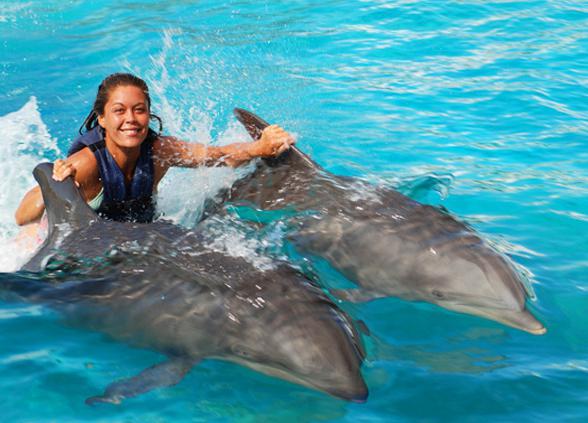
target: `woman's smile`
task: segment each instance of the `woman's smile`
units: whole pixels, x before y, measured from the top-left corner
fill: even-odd
[[[134,127],[130,128],[124,128],[120,130],[124,135],[131,138],[135,138],[143,135],[144,131],[144,128],[137,127]]]

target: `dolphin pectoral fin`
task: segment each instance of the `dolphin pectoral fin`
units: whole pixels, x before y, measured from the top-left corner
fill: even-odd
[[[179,383],[182,379],[195,364],[198,360],[183,358],[173,358],[169,360],[155,365],[144,370],[139,374],[133,377],[116,381],[108,385],[103,395],[87,398],[85,402],[88,405],[93,405],[97,403],[106,403],[119,404],[126,398],[133,397],[157,388],[171,386]]]
[[[358,303],[371,301],[386,296],[375,291],[372,291],[360,288],[356,289],[333,289],[329,291],[334,297],[340,300],[354,303]]]

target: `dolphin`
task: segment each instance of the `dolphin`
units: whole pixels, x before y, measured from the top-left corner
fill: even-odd
[[[520,277],[509,260],[492,248],[471,228],[446,212],[431,206],[421,204],[392,189],[371,186],[352,178],[333,175],[323,169],[295,146],[277,158],[260,160],[252,173],[238,181],[217,202],[228,200],[227,210],[250,210],[245,215],[262,221],[279,209],[291,218],[288,238],[303,254],[320,256],[360,288],[331,291],[333,295],[348,301],[365,301],[379,297],[392,296],[408,300],[429,302],[454,311],[487,318],[535,334],[543,334],[547,330],[526,308],[525,302],[529,295]],[[269,123],[245,109],[235,109],[234,113],[254,140]]]
[[[71,324],[104,333],[115,339],[139,347],[153,349],[167,355],[168,360],[150,367],[136,376],[114,382],[107,387],[104,393],[87,399],[88,404],[103,402],[115,403],[159,387],[174,385],[199,361],[208,357],[231,361],[258,371],[309,387],[349,401],[364,402],[369,392],[360,371],[365,354],[360,337],[350,317],[337,307],[320,289],[291,267],[281,263],[262,271],[242,258],[229,256],[206,247],[206,237],[197,230],[188,230],[164,221],[147,224],[114,222],[101,219],[85,204],[70,178],[60,183],[52,179],[52,164],[44,163],[35,168],[34,175],[41,188],[47,212],[49,232],[45,244],[17,275],[0,278],[0,299],[21,300],[46,304],[59,310]]]

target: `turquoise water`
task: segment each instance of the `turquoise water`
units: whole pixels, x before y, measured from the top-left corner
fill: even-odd
[[[511,257],[530,279],[537,298],[530,306],[549,331],[540,338],[473,317],[454,314],[433,306],[386,299],[346,308],[355,318],[365,320],[373,334],[365,339],[369,353],[363,372],[371,392],[367,404],[352,404],[230,364],[209,360],[196,367],[179,385],[144,395],[118,406],[88,407],[82,402],[114,379],[132,375],[162,359],[156,352],[134,349],[99,334],[67,327],[56,313],[39,305],[0,303],[0,403],[3,421],[428,421],[586,421],[588,417],[588,51],[588,3],[579,0],[525,1],[436,0],[247,2],[133,1],[44,1],[0,1],[0,155],[3,165],[0,181],[0,271],[11,272],[26,260],[27,252],[14,244],[13,212],[25,191],[32,185],[31,169],[38,160],[62,157],[88,111],[99,83],[108,73],[127,69],[146,78],[152,90],[155,112],[162,116],[167,133],[210,144],[247,140],[230,114],[233,106],[247,107],[297,134],[299,147],[329,171],[391,186],[423,202],[445,206]],[[168,216],[189,227],[198,218],[203,201],[237,177],[229,170],[200,170],[174,172],[161,186],[161,206]],[[239,234],[230,233],[226,239],[247,254],[252,249]]]

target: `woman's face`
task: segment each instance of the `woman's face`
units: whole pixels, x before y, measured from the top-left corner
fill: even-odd
[[[131,85],[126,86],[119,86],[111,90],[109,94],[108,100],[105,106],[103,115],[98,117],[98,123],[105,129],[107,141],[113,142],[118,146],[124,148],[132,148],[137,147],[146,139],[150,117],[149,105],[146,97],[142,89]]]

